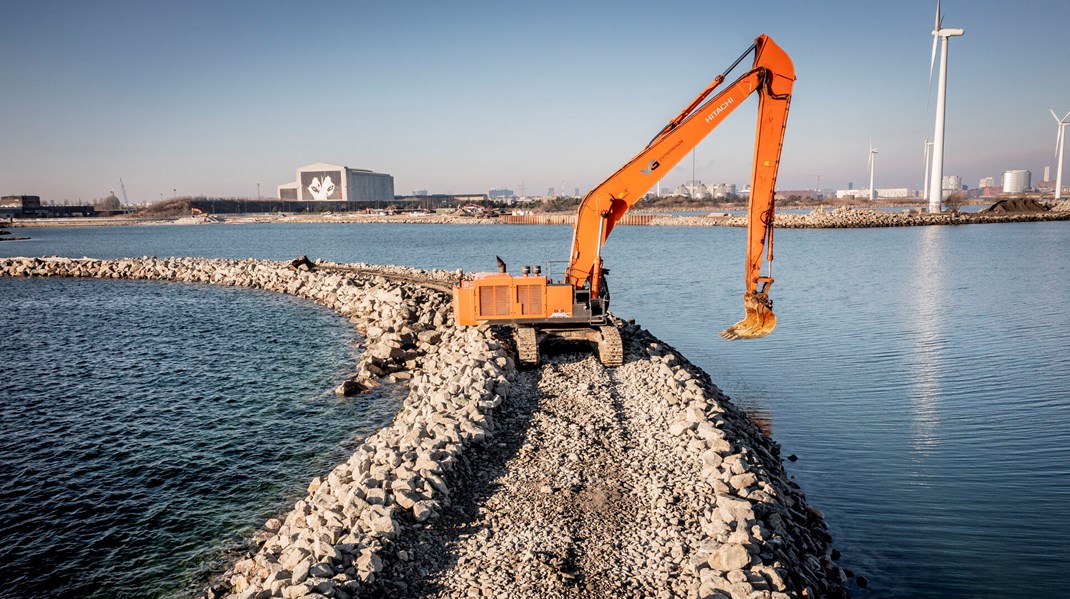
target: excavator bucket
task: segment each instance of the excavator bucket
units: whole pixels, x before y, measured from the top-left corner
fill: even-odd
[[[722,331],[719,336],[727,340],[759,338],[768,335],[776,327],[776,318],[772,310],[772,303],[765,292],[755,291],[747,294],[745,298],[745,318]]]

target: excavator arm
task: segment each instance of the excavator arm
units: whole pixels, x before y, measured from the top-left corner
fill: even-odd
[[[723,74],[719,75],[633,159],[586,195],[579,206],[566,279],[575,289],[590,287],[592,297],[598,297],[602,283],[601,249],[613,228],[630,208],[752,93],[759,94],[758,118],[750,196],[748,206],[745,268],[744,319],[721,332],[725,339],[753,338],[767,335],[776,325],[767,291],[774,279],[762,275],[762,265],[772,260],[772,225],[774,209],[774,190],[795,74],[789,56],[767,36],[763,35]],[[752,68],[710,99],[706,99],[724,81],[725,75],[753,51],[754,59]]]
[[[609,368],[623,364],[621,334],[608,316],[609,296],[605,283],[600,251],[611,231],[629,209],[666,173],[751,94],[759,94],[758,120],[749,208],[745,274],[745,318],[721,333],[727,339],[760,337],[770,333],[776,322],[767,293],[773,278],[762,275],[762,266],[772,259],[773,196],[794,76],[791,59],[764,34],[724,73],[715,78],[679,115],[668,123],[638,155],[584,197],[580,205],[565,279],[557,281],[542,274],[540,267],[522,267],[520,276],[511,274],[499,258],[499,272],[461,277],[452,288],[455,320],[460,327],[494,323],[513,325],[519,363],[533,365],[539,362],[538,344],[546,338],[590,341],[597,349],[600,361]],[[754,60],[751,69],[713,96],[731,70],[753,52]]]

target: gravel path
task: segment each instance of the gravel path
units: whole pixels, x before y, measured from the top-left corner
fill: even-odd
[[[623,552],[629,537],[650,531],[651,522],[635,489],[642,486],[640,473],[628,466],[632,424],[622,420],[622,400],[605,370],[590,356],[569,355],[556,358],[536,371],[522,373],[514,384],[512,400],[497,421],[500,430],[480,457],[483,468],[466,472],[467,488],[483,490],[458,500],[440,525],[414,537],[411,552],[423,556],[411,569],[417,578],[403,577],[415,586],[398,588],[399,593],[449,597],[510,596],[620,595],[628,585],[650,585],[654,581],[636,581],[633,574],[642,564],[643,556]],[[576,380],[590,381],[584,386],[573,385]]]
[[[626,364],[616,369],[604,369],[590,352],[560,353],[546,352],[540,368],[519,373],[507,402],[499,408],[494,437],[453,475],[451,506],[436,523],[418,526],[399,537],[399,561],[388,563],[379,576],[376,592],[393,597],[751,597],[801,596],[807,582],[792,585],[776,556],[743,554],[742,563],[711,570],[709,557],[730,541],[757,544],[750,530],[736,530],[713,515],[717,493],[728,489],[709,483],[708,462],[703,462],[704,442],[680,443],[680,431],[669,432],[680,408],[653,370],[679,373],[676,355],[655,342],[651,352],[643,335],[626,335]],[[758,537],[772,535],[755,521]]]

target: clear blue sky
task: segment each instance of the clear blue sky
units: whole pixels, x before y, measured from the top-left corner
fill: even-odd
[[[101,198],[125,181],[131,202],[158,200],[161,194],[255,197],[258,182],[265,197],[293,178],[297,166],[321,161],[391,173],[396,191],[477,192],[504,186],[538,195],[550,188],[587,191],[629,159],[714,76],[739,55],[759,33],[767,33],[792,56],[798,73],[779,183],[781,189],[822,188],[868,185],[867,154],[870,138],[878,150],[876,187],[921,187],[924,138],[932,133],[934,103],[926,104],[935,2],[822,1],[708,2],[230,2],[69,2],[13,0],[0,5],[0,194],[35,194],[54,201]],[[1055,169],[1055,123],[1048,111],[1070,112],[1070,4],[1064,0],[945,0],[945,27],[965,27],[966,36],[951,39],[945,174],[959,174],[968,186],[1009,169],[1028,168],[1037,182],[1046,164]],[[706,182],[748,182],[756,102],[752,100],[696,149],[696,178]],[[690,159],[666,175],[662,186],[675,186],[691,178]]]

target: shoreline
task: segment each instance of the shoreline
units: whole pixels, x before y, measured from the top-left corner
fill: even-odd
[[[785,473],[778,447],[697,368],[676,351],[637,325],[622,323],[626,365],[608,372],[585,353],[552,357],[532,371],[516,370],[510,336],[496,327],[456,328],[451,322],[449,296],[432,286],[449,285],[457,272],[317,263],[313,270],[293,270],[287,262],[187,258],[102,260],[59,258],[2,258],[0,276],[56,276],[180,281],[260,288],[303,297],[347,315],[366,338],[354,382],[364,386],[402,381],[410,390],[392,424],[369,436],[349,459],[310,483],[307,495],[283,518],[268,520],[253,540],[255,550],[238,559],[202,597],[408,596],[439,588],[445,596],[466,596],[487,582],[533,597],[549,594],[653,594],[671,589],[674,594],[744,596],[760,590],[771,597],[844,595],[844,573],[833,562],[834,553],[824,520]],[[605,440],[583,452],[572,448],[565,467],[559,465],[561,453],[590,438]],[[608,524],[628,513],[635,516],[619,524],[628,535],[609,535]],[[586,425],[578,414],[554,417],[555,411],[590,411]],[[473,529],[488,536],[462,550]],[[587,516],[576,520],[569,505]],[[425,551],[428,542],[444,552]],[[604,473],[593,481],[585,472]]]
[[[10,228],[108,226],[229,225],[295,223],[326,224],[435,224],[458,225],[513,225],[536,224],[570,225],[575,222],[575,212],[560,213],[540,213],[520,217],[507,215],[496,218],[481,218],[447,215],[398,215],[386,216],[350,213],[330,214],[259,214],[253,215],[225,214],[206,219],[195,217],[100,217],[53,219],[30,219],[15,221]],[[893,211],[878,210],[862,206],[843,206],[833,209],[817,207],[804,214],[777,212],[774,222],[774,228],[870,228],[1007,223],[1070,220],[1070,200],[1054,203],[1048,212],[1016,213],[945,212],[933,214],[915,210]],[[722,211],[711,211],[703,215],[638,210],[629,212],[628,216],[643,218],[620,224],[635,226],[697,226],[746,227],[746,216],[730,215]]]

